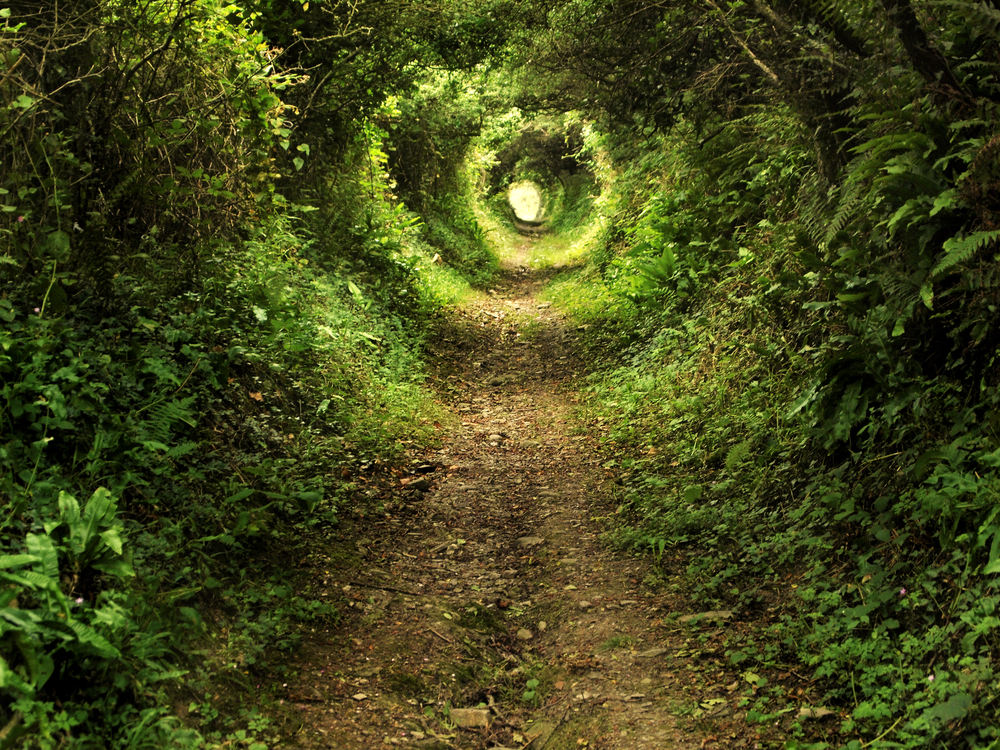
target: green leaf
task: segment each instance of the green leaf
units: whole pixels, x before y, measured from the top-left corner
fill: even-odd
[[[71,528],[71,534],[79,548],[78,555],[86,550],[98,535],[101,525],[105,523],[109,516],[113,516],[114,510],[114,503],[111,494],[106,488],[101,487],[96,490],[88,501],[84,510],[82,522],[78,527],[79,531],[75,535]]]
[[[921,286],[919,291],[922,302],[929,309],[933,309],[934,292],[932,283],[928,281]]]
[[[0,655],[0,689],[10,690],[19,692],[30,698],[34,696],[35,689],[26,683],[13,671],[5,660]]]
[[[88,645],[101,656],[108,658],[118,658],[121,654],[112,644],[90,627],[77,620],[71,619],[57,624],[65,625],[76,637],[80,643]],[[48,624],[55,624],[57,623],[45,623]]]
[[[952,721],[963,718],[967,713],[972,704],[972,698],[968,694],[958,693],[953,695],[946,701],[938,704],[926,710],[925,715],[928,719],[936,718],[946,723]]]
[[[36,571],[56,580],[59,578],[59,565],[58,554],[54,544],[48,536],[41,536],[33,534],[27,534],[25,538],[26,545],[30,553],[37,556],[41,565],[35,567]]]
[[[47,591],[59,593],[58,584],[58,579],[51,578],[41,573],[28,570],[22,570],[17,573],[0,573],[0,580],[18,586],[22,586],[33,591]],[[6,615],[10,612],[0,612],[0,615]]]
[[[299,171],[303,168],[304,164],[304,159],[297,157],[293,159],[293,163],[297,171]]]
[[[993,535],[993,541],[990,552],[989,560],[983,570],[983,574],[988,575],[1000,574],[1000,530]]]
[[[114,553],[118,555],[122,555],[122,541],[117,529],[111,528],[100,532],[100,536],[103,540]]]
[[[688,503],[693,503],[701,497],[703,493],[703,485],[690,485],[684,489],[684,501]]]
[[[91,563],[91,567],[106,574],[122,578],[127,578],[135,576],[135,571],[131,564],[122,558],[114,559],[109,558],[96,561]]]
[[[957,189],[953,188],[944,191],[937,196],[934,200],[933,206],[929,215],[932,217],[941,211],[952,208],[956,205],[956,201]]]
[[[29,564],[39,562],[41,558],[33,554],[17,554],[15,555],[0,555],[0,569],[18,567],[22,567]]]
[[[245,488],[234,495],[229,497],[224,500],[224,504],[228,504],[240,501],[248,497],[254,493],[254,490],[250,488]]]
[[[76,526],[80,526],[80,511],[78,501],[72,496],[65,492],[60,492],[58,501],[62,522],[67,524],[71,530]]]
[[[48,234],[46,240],[48,249],[53,258],[61,262],[68,260],[70,255],[71,245],[71,239],[68,233],[58,230]]]

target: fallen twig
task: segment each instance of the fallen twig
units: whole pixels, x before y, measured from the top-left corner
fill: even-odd
[[[432,628],[428,628],[427,630],[440,638],[451,645],[454,641],[445,636]]]

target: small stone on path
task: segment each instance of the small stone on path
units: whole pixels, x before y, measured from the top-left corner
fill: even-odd
[[[450,711],[450,717],[456,726],[464,728],[489,728],[490,712],[486,709],[472,709],[452,708]]]
[[[709,622],[729,620],[733,617],[733,611],[709,611],[702,613],[682,616],[678,618],[678,622],[684,624],[694,621],[702,621]]]
[[[540,545],[544,543],[544,539],[542,537],[532,536],[518,538],[517,543],[519,547],[528,548]]]
[[[517,631],[517,637],[522,640],[529,640],[533,637],[533,633],[529,630],[523,628]]]

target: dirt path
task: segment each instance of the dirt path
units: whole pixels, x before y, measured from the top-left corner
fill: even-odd
[[[403,476],[371,477],[369,494],[384,504],[384,512],[342,526],[329,550],[341,550],[351,538],[357,553],[319,556],[314,574],[331,599],[348,597],[347,618],[335,632],[318,633],[303,651],[299,674],[285,689],[296,722],[295,748],[369,749],[393,745],[426,748],[526,748],[552,750],[583,747],[622,750],[744,746],[720,738],[737,696],[735,685],[722,686],[713,662],[723,627],[692,630],[672,616],[675,606],[660,586],[651,589],[647,563],[609,551],[600,543],[600,520],[612,501],[613,477],[601,467],[596,438],[574,422],[575,334],[557,312],[534,299],[542,280],[515,261],[495,288],[444,322],[433,345],[436,383],[442,402],[457,415],[457,425],[439,452],[425,457]]]

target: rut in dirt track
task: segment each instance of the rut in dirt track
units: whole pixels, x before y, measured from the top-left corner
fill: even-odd
[[[318,635],[303,651],[298,675],[286,690],[298,748],[365,749],[394,745],[426,748],[647,749],[742,746],[678,726],[679,706],[708,702],[721,721],[731,712],[729,691],[686,672],[688,631],[665,619],[674,606],[665,595],[644,585],[645,563],[610,552],[600,544],[601,527],[591,517],[611,502],[611,477],[601,467],[596,438],[580,429],[573,412],[579,364],[573,353],[575,335],[556,312],[534,299],[540,282],[524,268],[507,273],[501,286],[447,317],[432,346],[433,378],[441,400],[456,416],[456,424],[437,453],[421,457],[406,476],[394,478],[392,490],[373,488],[385,511],[345,528],[309,563],[332,599],[346,599],[346,618],[336,631]],[[341,552],[353,540],[351,555]]]

